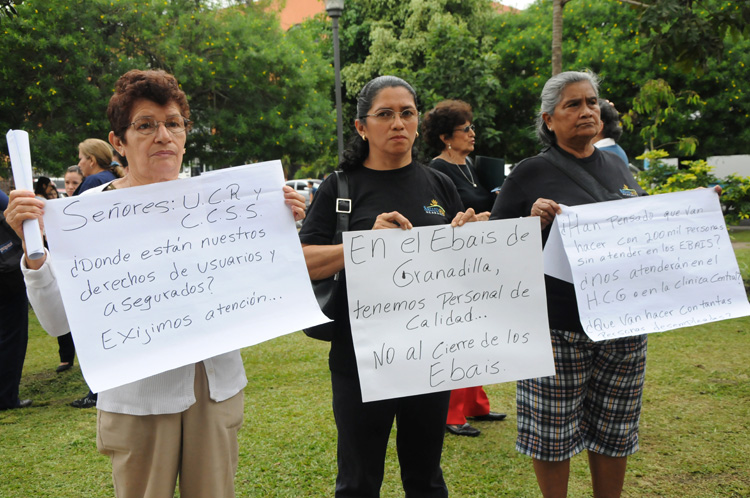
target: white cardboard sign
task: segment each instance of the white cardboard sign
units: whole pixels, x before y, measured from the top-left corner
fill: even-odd
[[[344,234],[345,264],[350,316],[363,402],[553,375],[554,368],[547,316],[541,249],[541,237],[538,219],[522,219],[470,223],[458,228],[445,225],[414,228],[349,232]]]
[[[283,176],[279,160],[255,165],[231,168],[205,176],[49,201],[43,218],[50,248],[52,268],[56,274],[85,379],[95,393],[327,321],[320,311],[311,288],[293,217],[282,196]]]
[[[582,326],[589,337],[595,341],[669,330],[749,315],[750,311],[742,279],[727,231],[716,192],[712,189],[696,190],[562,208],[562,213],[555,218],[544,252],[546,274],[574,283]]]

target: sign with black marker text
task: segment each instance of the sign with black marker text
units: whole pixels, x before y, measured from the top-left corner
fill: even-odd
[[[570,207],[564,206],[554,222],[544,252],[546,274],[574,283],[582,326],[591,339],[596,341],[669,330],[749,315],[750,311],[742,279],[726,228],[716,192],[712,188],[688,191]]]
[[[370,401],[553,375],[554,369],[546,309],[539,222],[530,218],[522,219],[471,223],[456,228],[446,225],[401,229],[349,232],[344,234],[345,265],[350,317],[363,401]]]
[[[73,197],[47,203],[44,219],[54,269],[86,381],[95,393],[327,321],[314,298],[292,214],[282,196],[283,177],[280,162],[272,162],[233,168],[198,177]]]

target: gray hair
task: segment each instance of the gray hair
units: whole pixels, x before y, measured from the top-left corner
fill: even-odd
[[[540,97],[541,105],[536,118],[536,135],[542,144],[547,145],[555,144],[557,141],[554,133],[548,129],[542,115],[546,114],[553,116],[555,108],[560,101],[564,90],[568,85],[584,81],[589,82],[598,98],[598,90],[599,79],[597,75],[588,69],[583,71],[573,71],[563,72],[550,78],[545,84]]]

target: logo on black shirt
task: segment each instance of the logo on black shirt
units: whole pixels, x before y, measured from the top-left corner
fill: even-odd
[[[433,199],[428,206],[424,206],[425,213],[429,214],[433,214],[441,216],[445,216],[446,214],[445,210],[439,205],[437,200]]]
[[[629,188],[625,183],[622,188],[620,190],[621,194],[626,197],[637,197],[638,195],[635,189],[633,189]]]

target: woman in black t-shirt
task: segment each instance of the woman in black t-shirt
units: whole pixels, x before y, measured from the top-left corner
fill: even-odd
[[[621,496],[628,456],[638,451],[638,427],[645,374],[646,335],[594,342],[587,337],[580,323],[573,285],[545,275],[547,303],[556,375],[519,381],[517,388],[518,435],[516,449],[532,458],[538,483],[543,496],[567,496],[570,458],[583,450],[587,450],[595,496]],[[613,197],[634,197],[645,194],[621,160],[613,154],[595,149],[591,143],[601,127],[597,77],[590,72],[566,72],[552,77],[543,87],[541,108],[537,122],[537,135],[548,148],[541,154],[520,162],[505,181],[491,213],[491,219],[539,216],[545,242],[554,217],[561,212],[560,203],[571,206],[598,202],[590,193],[555,165],[568,164],[581,174],[591,175]]]
[[[340,165],[347,177],[351,202],[349,230],[383,229],[445,224],[457,226],[477,219],[472,209],[465,212],[455,187],[450,179],[413,161],[412,151],[419,123],[416,94],[408,83],[393,76],[381,76],[369,82],[359,93],[355,126],[358,136],[353,137]],[[335,317],[336,328],[329,357],[333,397],[333,409],[338,432],[336,497],[378,497],[382,481],[386,448],[395,416],[398,429],[398,450],[403,485],[407,496],[438,498],[449,496],[440,465],[449,392],[434,393],[363,403],[357,371],[346,298],[338,301]],[[344,245],[331,243],[336,231],[335,204],[338,190],[335,175],[330,175],[320,186],[300,234],[310,277],[314,280],[326,278],[344,269]],[[443,212],[425,209],[434,200],[444,208]]]

